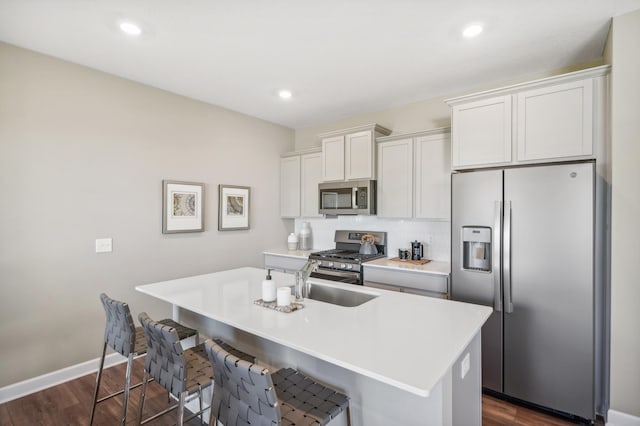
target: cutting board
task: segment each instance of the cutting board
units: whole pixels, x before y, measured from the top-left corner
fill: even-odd
[[[419,265],[423,265],[430,262],[432,260],[427,259],[415,260],[407,259],[409,260],[402,260],[397,257],[389,259],[389,260],[395,262],[407,264]]]

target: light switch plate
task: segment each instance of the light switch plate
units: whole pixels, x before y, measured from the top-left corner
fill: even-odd
[[[461,363],[461,379],[465,379],[464,378],[470,369],[470,353],[467,353],[463,359]]]
[[[112,252],[112,238],[101,238],[95,240],[95,249],[96,253]]]

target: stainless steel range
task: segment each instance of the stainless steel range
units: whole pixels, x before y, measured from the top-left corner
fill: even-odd
[[[334,240],[337,245],[334,249],[311,253],[308,258],[317,261],[317,268],[310,276],[334,281],[363,285],[363,272],[362,263],[379,258],[386,257],[387,250],[386,237],[386,232],[368,231],[356,231],[336,230]],[[373,240],[372,245],[365,242]]]

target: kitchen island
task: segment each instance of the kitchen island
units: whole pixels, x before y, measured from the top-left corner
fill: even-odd
[[[225,339],[239,348],[256,355],[259,361],[275,368],[291,366],[351,396],[352,425],[384,425],[481,424],[480,339],[480,329],[492,311],[487,307],[311,279],[314,285],[340,287],[376,295],[373,299],[355,307],[347,307],[306,299],[302,310],[284,313],[258,306],[253,302],[261,297],[261,283],[266,271],[256,268],[241,268],[232,270],[138,286],[137,290],[172,304],[181,321],[199,328],[202,334]],[[273,278],[278,286],[294,285],[293,275],[273,272]]]

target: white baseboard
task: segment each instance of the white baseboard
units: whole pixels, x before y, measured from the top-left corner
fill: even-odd
[[[99,364],[100,358],[96,358],[79,364],[74,365],[20,382],[16,383],[0,388],[0,404],[25,396],[30,394],[88,374],[97,371]],[[126,361],[128,359],[117,353],[111,353],[105,357],[104,369]]]
[[[606,424],[608,426],[640,426],[640,418],[626,413],[610,409],[608,412],[608,420]]]

